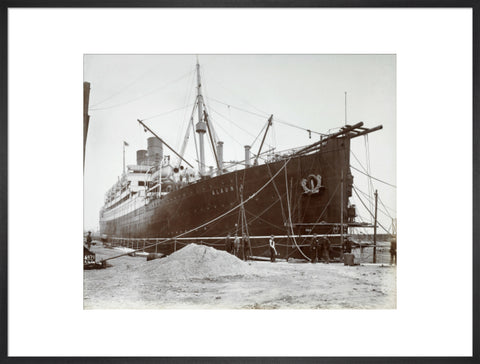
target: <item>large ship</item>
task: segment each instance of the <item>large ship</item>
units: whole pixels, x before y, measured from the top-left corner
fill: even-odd
[[[272,115],[266,122],[262,141],[256,154],[246,145],[244,160],[236,163],[228,163],[223,160],[223,142],[217,138],[203,99],[199,65],[197,61],[197,94],[193,112],[187,132],[195,131],[195,140],[198,153],[197,169],[183,157],[185,144],[179,152],[174,150],[142,121],[138,120],[145,130],[154,135],[147,140],[147,149],[136,150],[136,164],[127,166],[125,171],[105,196],[105,203],[100,212],[100,232],[113,242],[160,253],[168,254],[188,243],[197,242],[224,250],[227,235],[233,240],[236,236],[246,236],[250,245],[249,256],[269,256],[269,238],[274,235],[278,254],[283,258],[308,258],[310,240],[314,234],[330,239],[332,247],[341,247],[349,231],[349,227],[363,225],[355,221],[355,206],[349,202],[352,194],[353,176],[350,169],[350,140],[377,130],[383,127],[365,128],[361,122],[354,125],[343,125],[334,132],[321,135],[319,140],[312,144],[280,152],[262,151],[266,135],[275,119]],[[217,168],[205,167],[205,143],[210,143]],[[172,153],[164,156],[164,148],[169,148]]]

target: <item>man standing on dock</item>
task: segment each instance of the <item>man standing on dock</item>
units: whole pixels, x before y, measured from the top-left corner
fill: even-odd
[[[325,255],[325,261],[328,265],[329,264],[330,256],[329,258],[330,245],[330,241],[325,236],[324,238],[323,236],[321,245],[322,249],[321,248],[322,254],[321,252],[322,259]]]
[[[395,266],[397,261],[396,256],[396,249],[397,245],[396,242],[396,238],[392,238],[390,248],[390,253],[391,257],[390,261],[390,265],[393,265],[395,261]]]
[[[234,255],[238,257],[239,257],[240,249],[240,238],[235,233],[234,244]]]
[[[275,246],[274,235],[272,234],[269,241],[270,255],[271,262],[275,262],[275,258],[277,254],[277,252]]]
[[[89,250],[90,250],[92,241],[91,231],[88,231],[88,234],[86,238],[86,242]]]
[[[225,251],[231,254],[233,254],[233,245],[232,240],[229,232],[225,240]]]
[[[352,249],[352,241],[347,237],[346,239],[344,252],[347,253],[351,253]]]
[[[313,234],[313,236],[311,242],[310,251],[311,249],[311,261],[312,263],[316,263],[318,260],[318,252],[319,244],[317,234]]]
[[[244,259],[246,262],[249,258],[250,248],[250,244],[249,239],[246,234],[243,234],[242,238],[243,252]]]

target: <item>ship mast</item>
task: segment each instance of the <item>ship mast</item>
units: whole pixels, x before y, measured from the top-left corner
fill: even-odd
[[[257,154],[254,161],[254,165],[258,165],[258,159],[260,155],[263,145],[269,129],[272,124],[273,114],[269,117],[266,129],[262,140]]]
[[[203,109],[203,98],[201,90],[200,65],[197,57],[196,71],[197,69],[197,101],[198,121],[196,125],[196,131],[199,135],[200,162],[200,166],[199,170],[200,176],[205,176],[205,161],[204,140],[204,136],[206,132],[206,125],[203,121],[204,112]]]

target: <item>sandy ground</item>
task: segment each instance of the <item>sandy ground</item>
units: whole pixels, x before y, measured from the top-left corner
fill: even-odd
[[[338,263],[325,264],[297,263],[279,261],[275,263],[254,261],[244,262],[222,251],[193,244],[189,251],[185,248],[166,258],[146,262],[145,257],[134,257],[126,256],[109,261],[112,266],[105,269],[84,271],[84,309],[158,309],[162,308],[211,309],[371,309],[396,309],[396,267],[385,265],[366,265],[348,266]],[[91,248],[97,255],[97,260],[122,253],[117,250],[95,246]]]

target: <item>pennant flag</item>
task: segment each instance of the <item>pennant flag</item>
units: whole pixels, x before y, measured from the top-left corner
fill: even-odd
[[[124,142],[124,146],[129,146],[129,145],[125,140]]]

